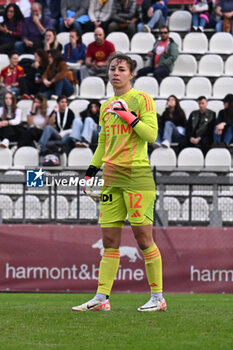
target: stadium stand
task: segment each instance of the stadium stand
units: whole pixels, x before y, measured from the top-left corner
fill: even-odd
[[[115,47],[116,51],[120,51],[121,52],[126,53],[130,51],[130,42],[128,37],[127,34],[126,34],[122,32],[113,32],[108,35],[107,34],[106,40],[107,40],[113,43]]]
[[[90,148],[75,148],[70,151],[68,158],[68,166],[73,167],[78,166],[76,167],[82,168],[83,166],[86,170],[86,168],[89,164],[92,158],[93,154],[93,153]]]
[[[130,51],[131,53],[142,54],[146,54],[152,49],[155,42],[156,41],[154,35],[151,33],[140,33],[142,32],[134,34],[131,40],[130,47]]]
[[[91,76],[93,77],[88,77],[83,80],[80,85],[80,98],[85,99],[99,99],[105,96],[105,85],[103,79],[99,77],[95,77]]]
[[[213,87],[213,98],[217,99],[221,99],[225,97],[229,92],[230,91],[232,91],[233,85],[233,78],[229,77],[220,77],[214,82]]]
[[[37,150],[35,148],[26,146],[18,149],[16,151],[14,155],[14,160],[13,160],[15,169],[16,168],[23,168],[29,166],[39,166],[39,154]]]
[[[12,165],[12,152],[8,149],[0,148],[0,168],[3,169],[5,168],[6,169],[11,167]]]
[[[173,76],[189,76],[191,77],[197,73],[197,62],[194,56],[187,54],[181,54],[183,55],[179,55],[176,61],[175,61],[173,70],[170,75]]]
[[[207,153],[205,157],[205,168],[207,168],[213,171],[215,170],[228,171],[231,167],[231,165],[232,161],[230,151],[224,148],[211,148]]]
[[[143,91],[149,94],[154,98],[155,98],[158,96],[158,92],[159,88],[157,80],[152,77],[146,76],[144,77],[140,77],[135,80],[134,87],[136,90]]]
[[[184,97],[185,95],[185,84],[182,78],[178,77],[165,77],[167,78],[163,79],[160,85],[159,94],[160,94],[160,98],[166,98],[175,93],[176,97],[180,98],[179,99]]]
[[[204,166],[204,157],[202,152],[200,149],[192,147],[189,147],[184,149],[178,154],[177,164],[178,168],[184,170],[200,171]]]
[[[227,55],[228,54],[232,54],[233,50],[233,39],[231,34],[230,33],[220,32],[221,33],[216,33],[210,38],[209,45],[209,53],[214,53]]]
[[[173,149],[171,148],[165,149],[167,148],[160,148],[153,150],[150,156],[150,162],[151,166],[155,166],[158,171],[162,171],[163,170],[168,171],[172,171],[176,166],[176,155]]]
[[[218,77],[222,75],[224,70],[224,63],[222,58],[221,57],[221,56],[214,54],[209,54],[201,57],[201,58],[198,65],[198,73],[197,75],[209,77]]]
[[[169,30],[172,31],[177,32],[182,31],[187,32],[191,27],[192,16],[191,16],[190,12],[182,10],[178,10],[174,12],[173,12],[170,17],[169,20]]]
[[[190,33],[186,34],[183,40],[183,52],[186,53],[199,54],[203,54],[207,52],[208,50],[208,41],[207,36],[203,33]]]
[[[200,96],[204,96],[208,98],[211,97],[212,93],[212,85],[209,79],[205,77],[192,77],[188,82],[186,86],[186,97],[190,99],[190,98],[195,99],[199,97]]]

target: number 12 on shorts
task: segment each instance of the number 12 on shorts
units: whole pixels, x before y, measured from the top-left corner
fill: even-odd
[[[133,208],[137,209],[142,208],[142,204],[141,206],[140,203],[142,199],[142,195],[140,193],[136,193],[136,194],[129,193],[128,196],[129,194],[130,204],[130,208],[133,209]],[[136,199],[136,203],[135,201]]]

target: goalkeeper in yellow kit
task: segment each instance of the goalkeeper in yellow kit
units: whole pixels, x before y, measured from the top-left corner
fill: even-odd
[[[136,66],[136,62],[126,55],[119,53],[110,58],[109,65],[109,78],[114,90],[114,96],[101,105],[100,121],[99,125],[100,131],[98,146],[84,178],[88,179],[95,176],[104,162],[103,175],[104,185],[101,191],[100,206],[100,216],[99,221],[102,231],[104,251],[100,264],[97,293],[95,297],[84,304],[73,307],[72,311],[110,311],[110,305],[109,298],[113,283],[118,270],[120,259],[120,248],[122,230],[127,214],[134,235],[144,257],[147,277],[151,292],[151,298],[146,304],[138,308],[138,311],[167,311],[166,302],[162,294],[162,265],[160,252],[153,240],[152,230],[155,193],[155,186],[150,165],[147,156],[147,142],[153,143],[156,139],[158,130],[156,111],[154,102],[151,96],[146,93],[134,90],[130,85]]]

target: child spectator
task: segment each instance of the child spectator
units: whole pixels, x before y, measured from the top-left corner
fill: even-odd
[[[1,83],[5,86],[7,90],[17,94],[19,93],[19,84],[18,79],[24,76],[24,71],[23,67],[19,66],[18,63],[19,57],[17,52],[13,52],[9,54],[9,56],[10,64],[2,69],[1,72],[0,79],[1,77]]]

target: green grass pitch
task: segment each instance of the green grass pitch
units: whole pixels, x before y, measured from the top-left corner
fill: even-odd
[[[168,306],[168,312],[160,312],[140,313],[135,310],[149,299],[147,294],[112,294],[111,301],[112,312],[72,312],[70,307],[85,302],[93,296],[89,294],[50,294],[0,293],[0,349],[5,350],[11,349],[18,350],[50,349],[75,350],[150,350],[190,350],[194,349],[208,350],[233,349],[233,295],[195,294],[165,294]]]

